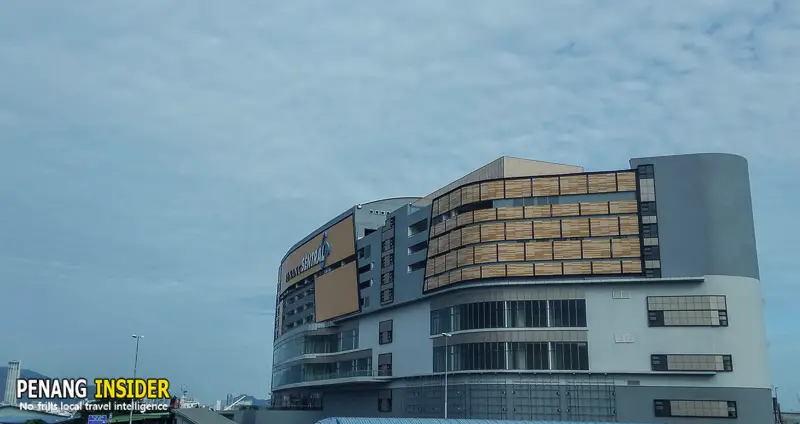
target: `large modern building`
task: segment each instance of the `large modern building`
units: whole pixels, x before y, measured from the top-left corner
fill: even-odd
[[[422,198],[392,198],[357,205],[330,220],[294,245],[282,260],[279,273],[274,338],[272,393],[273,409],[287,423],[310,423],[326,417],[345,416],[656,422],[768,424],[774,421],[747,160],[728,154],[697,154],[631,159],[629,168],[587,173],[582,167],[503,157]]]
[[[15,406],[17,405],[16,390],[16,385],[17,381],[20,377],[21,367],[21,362],[17,360],[8,361],[3,404]]]

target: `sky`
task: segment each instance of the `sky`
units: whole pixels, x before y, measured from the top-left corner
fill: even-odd
[[[427,194],[501,155],[581,165],[590,170],[626,168],[630,157],[700,152],[731,152],[749,158],[773,379],[788,406],[800,391],[800,368],[793,365],[800,352],[796,312],[798,288],[791,243],[799,237],[796,220],[800,125],[800,2],[751,0],[477,1],[178,1],[146,0],[43,2],[5,0],[0,11],[0,315],[0,361],[22,359],[23,366],[52,376],[130,376],[134,360],[133,333],[142,334],[138,374],[167,377],[207,403],[241,391],[264,398],[269,393],[275,284],[279,260],[292,244],[351,205],[379,198]]]

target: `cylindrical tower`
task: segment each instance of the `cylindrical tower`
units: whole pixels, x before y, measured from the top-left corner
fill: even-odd
[[[21,362],[16,360],[8,362],[8,369],[5,389],[4,404],[15,405],[17,404],[16,391],[16,382],[20,377]]]

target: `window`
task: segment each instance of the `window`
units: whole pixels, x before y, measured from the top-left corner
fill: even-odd
[[[394,264],[394,255],[392,254],[388,254],[382,257],[382,266],[383,268],[390,267]]]
[[[704,295],[700,296],[651,296],[647,298],[648,316],[648,326],[653,327],[705,326],[710,327],[728,327],[728,319],[725,295]]]
[[[642,227],[642,237],[645,238],[658,238],[658,224],[643,224]]]
[[[426,249],[427,249],[428,245],[427,241],[423,241],[423,242],[418,243],[409,247],[408,250],[408,255],[411,255],[415,253],[420,252]]]
[[[393,288],[388,288],[381,290],[381,305],[391,303],[394,301],[394,295]]]
[[[427,261],[423,260],[412,264],[407,267],[408,268],[407,273],[412,273],[421,270],[425,269],[426,266],[426,262]]]
[[[359,290],[362,290],[371,287],[373,283],[373,279],[369,279],[365,281],[359,283]]]
[[[588,348],[586,343],[564,342],[552,342],[553,361],[553,365],[552,369],[561,370],[589,370],[588,357]]]
[[[364,265],[358,268],[358,273],[361,274],[371,271],[373,268],[373,263],[368,263],[370,264]]]
[[[370,297],[366,296],[360,299],[360,306],[365,308],[369,307],[369,298]]]
[[[637,170],[639,178],[645,179],[650,178],[654,178],[654,165],[650,164],[651,165],[642,165],[637,168]]]
[[[408,235],[409,237],[415,235],[424,231],[428,229],[428,222],[427,218],[419,221],[415,223],[408,227]]]
[[[382,241],[382,252],[387,252],[393,249],[394,247],[394,238],[392,237]]]
[[[393,285],[394,281],[394,273],[395,272],[391,271],[385,273],[381,275],[381,285]]]
[[[378,354],[378,376],[392,376],[392,353]]]
[[[675,371],[679,372],[683,371],[714,372],[733,372],[732,355],[693,354],[656,354],[651,356],[651,366],[653,371]]]
[[[695,418],[737,418],[737,404],[733,401],[707,400],[670,400],[656,399],[654,402],[654,413],[656,417],[672,417]]]
[[[377,229],[372,229],[368,228],[364,230],[364,235],[366,236],[370,234],[375,232],[376,230]]]
[[[570,300],[502,301],[484,302],[456,305],[431,311],[431,336],[444,332],[496,328],[531,328],[564,327],[581,328],[587,326],[586,309],[586,303],[584,299],[568,299]]]
[[[586,307],[585,300],[554,300],[548,301],[549,305],[550,327],[586,327]]]
[[[647,202],[641,202],[639,206],[640,212],[642,216],[656,216],[657,214],[656,202],[652,201]]]
[[[358,258],[366,258],[370,256],[371,254],[371,245],[366,245],[358,250]]]
[[[380,390],[378,394],[378,412],[392,412],[392,390]]]
[[[380,345],[392,343],[393,339],[393,320],[387,320],[379,323],[379,341]]]

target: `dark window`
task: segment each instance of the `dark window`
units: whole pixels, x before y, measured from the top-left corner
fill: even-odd
[[[394,255],[392,254],[388,254],[382,257],[382,267],[389,267],[393,265],[394,263]]]
[[[394,248],[394,237],[383,240],[382,245],[382,252],[387,252],[392,249]]]
[[[368,288],[372,286],[373,280],[371,279],[369,279],[365,281],[359,283],[359,290],[362,290]]]
[[[392,412],[392,390],[380,390],[378,396],[378,412]]]
[[[409,226],[408,231],[408,236],[412,236],[428,229],[428,223],[427,219],[423,219]]]
[[[553,342],[552,344],[553,348],[553,369],[560,370],[589,370],[588,357],[588,348],[586,343]]]
[[[366,237],[368,235],[375,232],[377,230],[375,229],[365,229],[365,232],[364,233]]]
[[[392,353],[378,354],[378,370],[379,376],[392,376]]]
[[[381,285],[392,285],[394,282],[394,273],[395,272],[391,271],[385,273],[381,275]]]
[[[358,273],[360,274],[368,272],[372,270],[373,268],[373,263],[368,263],[370,264],[367,264],[358,268]]]
[[[445,346],[438,346],[433,349],[433,372],[443,372],[446,366],[449,371],[485,370],[551,370],[549,359],[550,355],[548,342],[483,342],[448,345],[446,354]],[[588,363],[588,359],[584,359],[582,363]]]
[[[408,250],[408,255],[423,251],[423,250],[427,249],[428,245],[427,241],[423,241],[423,242],[418,243],[409,247]]]
[[[655,245],[657,246],[645,246],[643,252],[645,261],[646,260],[659,260],[660,258],[660,251],[659,246]]]
[[[369,307],[369,298],[370,297],[366,296],[360,299],[360,306],[365,307]]]
[[[387,320],[379,323],[379,341],[380,345],[392,343],[393,339],[393,320]]]
[[[672,400],[656,399],[654,402],[654,416],[659,417],[701,418],[738,418],[737,405],[735,401],[705,400]]]
[[[657,211],[656,202],[652,201],[645,201],[640,203],[639,208],[642,216],[653,216],[657,215]]]
[[[394,301],[394,297],[393,288],[388,288],[381,290],[381,305],[391,303]]]
[[[642,237],[645,238],[655,238],[659,237],[658,234],[658,224],[643,224],[642,227]]]
[[[649,269],[645,270],[645,277],[648,278],[661,278],[662,275],[660,267],[655,269]]]
[[[586,327],[586,307],[585,300],[553,300],[549,301],[550,321],[550,327]]]
[[[409,265],[408,268],[408,273],[410,273],[425,269],[426,265],[426,262],[427,261],[423,260]]]
[[[654,178],[654,166],[652,165],[642,165],[637,168],[637,172],[640,179],[649,179]]]

